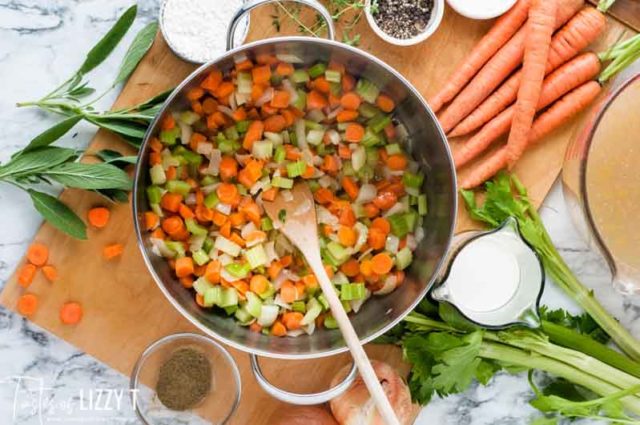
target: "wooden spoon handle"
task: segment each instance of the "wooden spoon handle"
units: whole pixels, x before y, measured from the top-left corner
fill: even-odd
[[[343,336],[352,355],[354,361],[363,379],[368,390],[371,395],[382,418],[387,425],[401,425],[391,405],[378,379],[367,355],[360,343],[359,339],[325,270],[319,254],[306,253],[312,255],[305,255],[309,264],[319,281],[321,287],[330,307],[333,316],[336,320]]]

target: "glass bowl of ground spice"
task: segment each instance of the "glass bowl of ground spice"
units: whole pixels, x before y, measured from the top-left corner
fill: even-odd
[[[443,0],[366,0],[365,7],[365,15],[370,26],[378,36],[389,43],[399,46],[410,46],[424,41],[436,31],[442,20],[445,6]]]
[[[240,400],[241,384],[239,371],[235,362],[227,350],[211,339],[198,334],[182,333],[167,336],[151,344],[142,354],[134,367],[131,377],[130,384],[132,403],[140,420],[146,425],[172,425],[183,423],[192,425],[225,424],[235,411]]]

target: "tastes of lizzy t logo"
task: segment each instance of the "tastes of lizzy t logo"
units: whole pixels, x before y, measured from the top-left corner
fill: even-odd
[[[138,395],[136,390],[112,388],[81,388],[72,390],[48,387],[43,379],[26,376],[12,376],[0,380],[0,417],[7,418],[12,418],[12,423],[44,425],[48,423],[71,424],[130,422],[136,417],[133,409]]]

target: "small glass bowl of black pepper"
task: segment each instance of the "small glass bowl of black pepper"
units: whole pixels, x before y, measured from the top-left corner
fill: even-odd
[[[174,425],[179,423],[198,425],[224,425],[234,413],[239,403],[241,391],[241,382],[238,368],[234,360],[226,349],[211,339],[201,335],[188,333],[181,333],[167,336],[151,344],[141,355],[134,367],[130,380],[131,400],[139,419],[146,425]]]
[[[365,15],[370,26],[378,36],[389,43],[399,46],[410,46],[424,41],[436,31],[442,20],[445,6],[443,0],[365,0]]]

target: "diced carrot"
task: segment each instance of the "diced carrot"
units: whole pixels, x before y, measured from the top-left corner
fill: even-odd
[[[164,130],[171,130],[176,127],[175,126],[176,124],[175,120],[171,114],[167,113],[163,117],[161,121],[161,129]]]
[[[368,203],[366,204],[363,206],[365,214],[368,218],[373,218],[379,215],[380,211],[381,210],[372,203]]]
[[[47,262],[49,255],[49,250],[47,246],[41,243],[34,242],[29,246],[27,253],[27,258],[30,263],[36,266],[43,266]]]
[[[345,246],[350,247],[355,245],[357,240],[357,232],[353,228],[345,226],[340,226],[338,233],[338,237],[341,244]]]
[[[274,336],[278,337],[282,337],[286,335],[287,331],[286,327],[278,320],[277,320],[272,324],[271,329],[271,334]]]
[[[180,278],[192,275],[194,271],[194,265],[193,261],[191,257],[184,257],[176,259],[176,266],[175,271],[178,278]]]
[[[360,106],[361,102],[361,98],[357,93],[353,92],[348,92],[343,95],[340,100],[341,106],[346,110],[357,111]]]
[[[320,76],[313,80],[312,84],[313,88],[314,88],[320,92],[326,94],[330,93],[331,89],[331,86],[324,76]]]
[[[350,159],[352,155],[352,152],[347,145],[341,144],[338,147],[338,154],[341,159]]]
[[[380,229],[383,233],[387,234],[390,232],[391,228],[389,221],[386,218],[382,217],[377,217],[372,221],[371,228],[375,228]]]
[[[274,55],[270,53],[265,52],[261,52],[261,53],[256,54],[256,61],[258,64],[265,65],[271,65],[275,64],[279,62],[278,58]]]
[[[384,133],[388,140],[392,140],[395,139],[397,135],[396,128],[393,124],[394,123],[389,123],[388,125],[384,127]]]
[[[292,303],[298,299],[298,295],[297,290],[293,282],[287,280],[282,283],[280,290],[280,295],[285,303]]]
[[[275,114],[265,119],[264,124],[264,131],[273,132],[278,133],[284,130],[287,126],[287,122],[284,116],[279,114]]]
[[[301,176],[301,177],[305,179],[309,179],[314,177],[316,173],[315,174],[315,169],[312,165],[308,164],[307,163],[305,170]]]
[[[373,272],[373,262],[369,259],[365,259],[360,262],[359,266],[359,270],[362,275],[366,277],[372,276]]]
[[[321,166],[321,169],[331,175],[336,175],[339,170],[340,165],[338,160],[335,155],[327,155],[323,158],[323,162]]]
[[[275,71],[277,75],[284,76],[288,76],[293,74],[294,70],[294,69],[293,65],[285,62],[279,62],[277,66]]]
[[[253,322],[249,327],[249,330],[252,332],[259,333],[262,331],[263,327],[257,322]]]
[[[204,296],[201,294],[196,293],[195,299],[197,305],[203,308],[205,307],[204,302]]]
[[[243,238],[238,234],[234,232],[233,234],[232,232],[229,238],[231,241],[237,244],[242,247],[244,247],[246,244]]]
[[[197,151],[198,145],[207,141],[207,140],[206,136],[200,133],[196,132],[194,132],[191,137],[189,142],[189,146],[193,151]]]
[[[216,260],[213,260],[207,263],[204,276],[210,283],[215,284],[220,283],[220,279],[221,265],[220,261]]]
[[[229,216],[229,220],[231,224],[232,227],[238,227],[246,223],[246,218],[245,214],[241,212],[236,212],[238,213],[233,213]]]
[[[354,277],[359,274],[360,270],[359,264],[357,260],[353,258],[344,263],[340,266],[340,270],[348,277]]]
[[[342,123],[346,122],[355,121],[359,115],[358,111],[348,110],[344,110],[340,112],[339,112],[336,117],[337,122]]]
[[[151,151],[156,152],[161,152],[164,148],[163,144],[160,141],[157,137],[152,137],[150,140],[149,144]]]
[[[222,81],[223,77],[222,72],[218,70],[213,70],[202,82],[200,85],[202,88],[212,93],[216,90]]]
[[[384,94],[380,94],[377,98],[376,101],[376,105],[384,112],[388,113],[392,112],[395,107],[395,102],[388,95]]]
[[[269,267],[267,268],[267,272],[269,276],[272,280],[275,280],[278,276],[284,267],[282,265],[279,261],[273,261]]]
[[[356,143],[360,142],[364,138],[365,130],[363,126],[357,123],[352,123],[347,126],[345,133],[345,140],[349,142]]]
[[[269,83],[271,76],[271,71],[270,66],[266,65],[262,66],[257,66],[252,69],[252,78],[254,84],[265,84]]]
[[[282,319],[283,323],[287,329],[292,330],[296,330],[301,328],[301,322],[304,317],[302,313],[293,311],[294,312],[287,312],[283,314]]]
[[[306,104],[308,110],[317,109],[321,109],[327,106],[328,102],[326,98],[319,92],[315,90],[311,90],[307,95],[307,106]]]
[[[18,275],[18,282],[21,286],[25,288],[29,286],[32,282],[35,276],[37,269],[35,265],[28,263],[21,266]]]
[[[375,250],[383,249],[385,247],[386,239],[386,234],[377,228],[370,228],[368,233],[367,242],[370,247]]]
[[[220,227],[224,225],[227,222],[228,218],[227,216],[216,210],[214,210],[212,219],[213,223]]]
[[[258,294],[262,294],[267,290],[269,286],[269,282],[265,276],[259,274],[255,274],[250,280],[250,288],[251,292]]]
[[[166,238],[166,234],[165,233],[161,228],[157,228],[152,232],[150,237],[156,239],[160,239],[164,240]]]
[[[392,269],[394,264],[393,260],[389,254],[385,253],[379,253],[372,258],[373,268],[373,272],[379,275],[384,275],[388,273]]]
[[[56,267],[52,265],[46,265],[41,268],[43,269],[42,270],[43,274],[48,281],[52,283],[56,281],[58,278],[58,273]]]
[[[103,257],[107,260],[111,260],[118,257],[122,254],[124,250],[124,246],[123,245],[119,243],[114,243],[116,244],[111,244],[104,247],[103,250]]]
[[[235,64],[235,69],[240,72],[250,70],[254,65],[252,61],[248,59],[247,59]]]
[[[340,215],[339,219],[339,223],[346,226],[354,226],[356,222],[356,219],[355,214],[351,206],[346,206],[348,207],[343,208]]]
[[[358,196],[359,192],[359,188],[357,184],[354,179],[348,176],[344,176],[342,179],[342,186],[349,197],[353,200],[355,200]]]
[[[321,187],[314,192],[314,199],[319,203],[323,205],[332,202],[334,198],[333,194],[329,189]]]
[[[211,97],[207,97],[201,102],[202,104],[202,108],[204,113],[208,115],[212,114],[218,110],[218,102],[214,99]]]
[[[191,102],[191,107],[192,111],[198,114],[198,115],[202,115],[203,114],[202,105],[199,101],[193,101],[195,102]]]
[[[221,202],[231,205],[237,205],[240,200],[240,196],[236,185],[229,183],[221,183],[216,189],[216,193]]]
[[[386,162],[387,166],[392,170],[398,171],[405,170],[407,166],[407,161],[406,157],[402,154],[397,154],[389,156]]]
[[[75,302],[67,302],[61,307],[60,314],[60,319],[63,324],[70,325],[75,325],[79,323],[82,319],[83,315],[83,311],[82,307],[79,303]]]
[[[235,89],[235,88],[234,84],[228,81],[223,81],[217,88],[214,92],[214,94],[218,99],[221,103],[228,103],[228,100],[227,102],[223,102],[223,98],[228,97]]]
[[[183,199],[182,195],[169,192],[167,192],[162,196],[160,204],[162,208],[168,211],[172,212],[177,213],[181,204]]]
[[[243,280],[236,280],[238,281],[231,282],[231,286],[235,288],[238,291],[239,295],[245,296],[245,295],[249,290],[249,284]]]
[[[275,90],[270,105],[275,108],[288,108],[291,96],[289,92],[285,90]]]
[[[161,156],[159,152],[155,152],[151,151],[149,157],[149,162],[151,166],[161,164],[162,160]]]
[[[259,206],[256,202],[252,201],[246,203],[239,208],[245,214],[248,219],[258,226],[261,220],[261,211]]]
[[[220,176],[223,181],[228,181],[232,179],[236,176],[238,172],[238,168],[237,161],[231,156],[223,156],[220,163],[219,172]]]
[[[182,203],[179,208],[179,215],[184,219],[190,219],[195,217],[195,213],[188,206],[183,203]]]
[[[318,281],[315,275],[313,274],[308,274],[301,279],[304,283],[307,290],[307,291],[311,290],[315,290],[319,285]]]
[[[256,120],[251,122],[248,128],[243,141],[243,147],[248,150],[251,150],[254,142],[262,139],[264,128],[264,122]]]
[[[278,188],[274,187],[271,188],[263,192],[262,193],[262,198],[263,200],[271,202],[271,201],[275,200],[276,197],[278,192]]]
[[[356,83],[354,77],[349,74],[344,73],[342,77],[341,82],[341,84],[343,92],[348,92],[352,91],[355,87]]]
[[[32,316],[37,311],[38,305],[38,297],[34,294],[28,293],[20,296],[18,300],[17,307],[17,312],[26,317]]]
[[[385,191],[380,193],[374,198],[373,203],[374,205],[382,210],[387,210],[391,208],[397,201],[397,195],[390,191]]]
[[[231,236],[231,224],[229,220],[227,220],[220,228],[220,233],[223,237],[228,238],[232,237]]]

